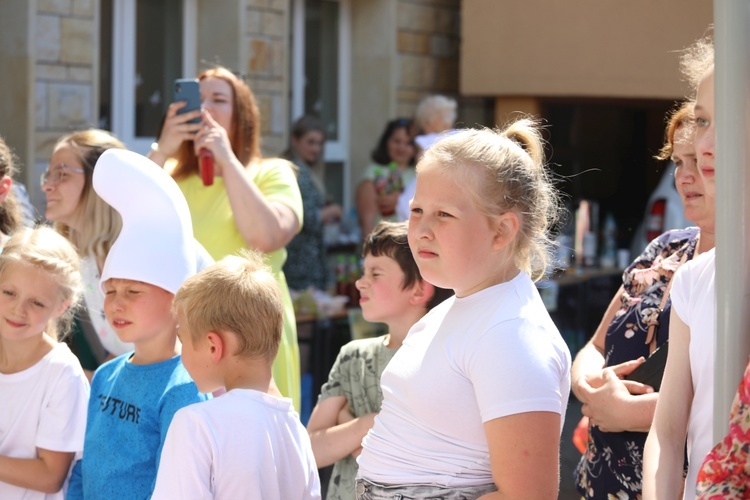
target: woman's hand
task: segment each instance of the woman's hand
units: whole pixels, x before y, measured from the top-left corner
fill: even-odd
[[[165,156],[164,160],[170,157],[175,157],[183,141],[193,140],[196,133],[201,127],[201,123],[188,123],[190,120],[201,117],[201,111],[197,110],[178,115],[179,110],[186,106],[186,101],[178,101],[169,105],[163,126],[158,141],[158,152]]]
[[[333,222],[341,219],[343,214],[343,210],[341,206],[342,205],[332,204],[323,207],[320,211],[320,218],[323,223]]]
[[[194,149],[197,156],[202,148],[206,148],[213,154],[214,160],[214,176],[221,176],[223,171],[223,166],[236,159],[232,147],[227,131],[215,121],[208,110],[204,110],[202,116],[203,118],[199,130],[194,139]]]
[[[654,392],[652,387],[637,382],[621,379],[629,374],[645,360],[641,358],[603,369],[600,373],[587,376],[580,380],[578,389],[583,401],[582,413],[589,418],[590,422],[604,432],[617,432],[647,429],[650,423],[652,411],[645,411],[639,404],[645,404],[649,408],[653,408],[654,402],[638,399],[639,395],[650,394]],[[648,416],[647,421],[641,422],[641,416]]]

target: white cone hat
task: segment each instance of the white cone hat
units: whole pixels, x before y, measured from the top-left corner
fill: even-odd
[[[194,238],[189,208],[183,194],[171,176],[148,158],[128,150],[110,149],[102,154],[95,165],[93,177],[93,186],[98,195],[122,216],[122,231],[108,253],[101,276],[100,286],[107,280],[113,278],[136,280],[157,286],[174,294],[185,280],[213,262],[209,254]]]

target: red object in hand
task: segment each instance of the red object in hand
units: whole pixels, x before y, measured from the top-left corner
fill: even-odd
[[[213,184],[214,176],[214,160],[212,152],[206,148],[201,148],[199,152],[199,169],[204,186],[209,186]]]
[[[589,417],[583,416],[577,425],[573,432],[572,440],[575,446],[582,454],[586,453],[588,444],[589,432]]]

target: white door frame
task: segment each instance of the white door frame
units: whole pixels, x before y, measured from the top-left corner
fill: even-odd
[[[136,0],[113,0],[112,29],[112,91],[111,101],[112,105],[112,132],[127,145],[129,149],[143,154],[147,153],[154,137],[135,137],[135,116],[136,60],[135,46],[136,24]],[[197,43],[197,0],[183,0],[182,75],[196,75]]]
[[[338,76],[338,137],[336,141],[328,140],[325,145],[324,162],[341,162],[343,166],[343,200],[345,208],[348,212],[351,197],[349,155],[351,46],[351,0],[336,0],[339,5]],[[304,78],[305,46],[305,0],[293,0],[292,19],[293,38],[292,55],[292,94],[291,119],[293,120],[303,115],[305,107],[304,96],[305,82]]]

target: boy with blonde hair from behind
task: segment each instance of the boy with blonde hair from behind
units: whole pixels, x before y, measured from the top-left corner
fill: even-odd
[[[309,440],[290,399],[272,396],[272,366],[279,349],[283,320],[283,304],[280,289],[258,252],[243,251],[240,256],[229,256],[186,281],[175,296],[173,308],[178,320],[183,363],[200,390],[207,393],[225,387],[228,393],[205,403],[192,405],[177,412],[167,434],[153,498],[254,498],[286,500],[320,498],[320,483]]]

